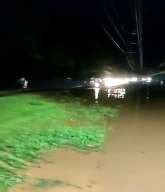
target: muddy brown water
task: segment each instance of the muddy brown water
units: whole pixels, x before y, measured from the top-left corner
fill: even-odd
[[[104,151],[99,152],[83,153],[77,151],[67,150],[60,150],[46,154],[43,158],[41,162],[34,165],[27,170],[26,174],[28,177],[27,181],[23,184],[11,189],[10,192],[110,192],[108,191],[115,192],[165,192],[165,181],[164,183],[165,176],[165,103],[161,100],[149,101],[143,102],[138,99],[136,101],[122,104],[120,117],[111,123],[112,131],[111,136],[107,142]]]

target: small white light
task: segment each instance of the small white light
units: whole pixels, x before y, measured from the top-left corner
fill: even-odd
[[[132,82],[137,82],[138,80],[138,78],[137,77],[133,77],[129,80]]]
[[[130,80],[127,78],[105,78],[104,81],[105,88],[106,87],[108,88],[117,86],[121,85],[128,84]]]
[[[149,76],[147,79],[147,82],[151,82],[152,80],[151,76],[150,78]]]
[[[96,84],[94,84],[96,88],[99,88],[100,86],[101,85],[97,82],[94,83]]]
[[[143,77],[141,80],[141,81],[149,83],[153,80],[152,79],[151,77]]]
[[[145,81],[146,81],[146,78],[143,78],[140,80]]]

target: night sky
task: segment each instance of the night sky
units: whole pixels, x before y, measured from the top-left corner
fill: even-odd
[[[1,17],[0,24],[0,61],[1,63],[0,78],[5,79],[9,77],[16,79],[22,76],[35,79],[42,79],[55,78],[59,76],[65,77],[70,75],[74,76],[82,74],[93,69],[105,68],[109,66],[129,70],[124,56],[115,46],[103,31],[102,26],[106,26],[116,40],[117,40],[122,47],[122,43],[116,34],[112,25],[107,18],[105,12],[105,7],[118,28],[124,26],[126,34],[123,31],[123,36],[127,39],[131,31],[135,29],[134,10],[132,6],[132,0],[106,0],[78,0],[80,1],[72,0],[30,0],[19,1],[8,0],[1,1],[0,10]],[[165,50],[164,46],[165,42],[165,3],[161,0],[145,0],[143,3],[143,35],[144,57],[144,71],[151,70],[157,70],[159,63],[165,62]]]

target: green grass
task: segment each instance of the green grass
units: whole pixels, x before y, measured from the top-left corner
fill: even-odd
[[[27,167],[29,163],[40,156],[44,152],[48,150],[52,150],[63,147],[71,147],[83,150],[98,149],[102,148],[106,140],[105,117],[112,117],[116,116],[117,112],[116,110],[108,107],[104,107],[96,105],[91,106],[83,105],[81,104],[80,99],[54,97],[56,98],[50,99],[39,95],[31,94],[19,94],[17,95],[0,97],[0,191],[6,190],[6,189],[23,180],[22,176],[18,174],[20,170]]]

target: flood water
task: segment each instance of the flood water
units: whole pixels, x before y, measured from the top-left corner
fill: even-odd
[[[87,102],[92,103],[98,103],[101,105],[107,105],[128,104],[132,104],[137,102],[143,104],[143,105],[147,104],[154,104],[162,102],[164,102],[165,94],[165,86],[160,86],[154,85],[150,84],[152,85],[130,85],[122,87],[119,87],[108,92],[108,90],[102,89],[100,89],[98,94],[98,98],[95,97],[95,89],[88,89],[78,88],[65,91],[64,92],[66,95],[69,94],[74,97],[84,98]]]
[[[61,90],[49,92],[49,97],[56,93],[69,95],[75,98],[81,98],[85,103],[95,105],[97,104],[107,106],[116,106],[120,105],[120,114],[118,118],[108,124],[111,129],[111,137],[107,141],[104,150],[99,152],[83,153],[66,149],[50,153],[43,157],[44,161],[37,164],[30,168],[26,173],[29,179],[26,183],[11,190],[11,192],[52,192],[56,191],[61,192],[110,192],[153,192],[157,191],[161,192],[165,192],[165,185],[164,181],[165,175],[165,104],[164,100],[165,94],[165,90],[163,87],[151,86],[132,86],[127,87],[123,87],[125,95],[123,97],[117,98],[113,93],[108,99],[108,92],[102,89],[99,94],[98,103],[95,102],[94,94],[94,90],[90,89],[83,89]],[[38,179],[42,179],[46,181],[55,179],[63,181],[70,184],[70,185],[53,186],[43,189],[36,188],[33,184]]]

